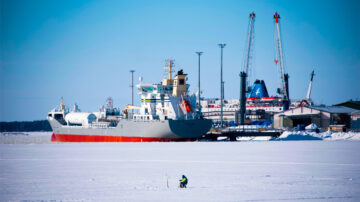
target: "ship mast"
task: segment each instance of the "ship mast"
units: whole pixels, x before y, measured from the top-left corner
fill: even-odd
[[[136,70],[130,70],[131,76],[131,86],[130,84],[131,90],[131,105],[134,106],[134,86],[133,79],[133,75],[135,71]],[[133,108],[132,110],[132,116],[133,114]]]
[[[165,75],[165,77],[163,77],[162,85],[173,85],[173,81],[172,76],[174,64],[174,60],[170,59],[165,61],[167,66],[165,72],[169,73],[168,74],[168,75],[167,79]]]
[[[168,71],[168,79],[171,80],[172,80],[172,74],[173,70],[172,69],[174,62],[174,61],[170,59],[166,62],[168,62],[168,67],[166,71],[167,73]]]
[[[63,99],[63,97],[61,97],[61,101],[60,106],[61,111],[65,111],[65,105]]]

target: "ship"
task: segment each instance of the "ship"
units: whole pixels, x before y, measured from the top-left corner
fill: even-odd
[[[172,77],[173,69],[173,61],[169,59],[167,69],[168,76],[163,78],[161,83],[154,84],[142,83],[142,78],[136,87],[141,98],[140,102],[140,106],[127,105],[123,111],[112,106],[112,100],[108,100],[107,108],[101,107],[99,112],[81,112],[76,104],[74,106],[72,110],[66,108],[62,98],[60,108],[55,108],[49,112],[47,118],[52,128],[53,132],[51,142],[148,142],[157,141],[161,142],[174,141],[195,141],[209,131],[212,125],[212,121],[208,119],[203,118],[199,105],[196,101],[196,95],[189,93],[189,84],[187,84],[187,75],[180,69],[174,78]]]
[[[258,121],[269,120],[273,114],[281,112],[285,110],[284,101],[283,97],[275,96],[269,96],[266,85],[264,80],[255,80],[252,86],[250,87],[246,96],[246,119],[251,120]],[[220,120],[220,114],[221,100],[216,98],[215,99],[210,98],[206,99],[201,99],[201,108],[203,116],[208,119],[211,119],[215,122]],[[240,104],[239,99],[224,99],[224,105],[223,112],[224,120],[228,122],[236,122],[236,114],[240,108]],[[289,108],[295,108],[301,104],[299,100],[292,99]]]

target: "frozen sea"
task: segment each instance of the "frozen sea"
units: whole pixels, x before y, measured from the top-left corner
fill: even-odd
[[[260,141],[226,142],[191,142],[169,143],[61,143],[39,144],[0,144],[0,201],[7,201],[360,201],[360,141],[341,141]],[[179,179],[183,173],[189,178],[188,189],[183,189],[178,188]]]

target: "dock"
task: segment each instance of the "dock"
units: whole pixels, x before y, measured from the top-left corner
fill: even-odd
[[[275,138],[279,137],[282,133],[284,131],[277,129],[273,129],[257,128],[237,127],[228,127],[230,128],[218,129],[220,128],[215,129],[215,128],[211,129],[208,133],[203,136],[202,139],[212,140],[214,141],[218,139],[220,137],[225,137],[229,138],[230,141],[236,141],[237,136],[238,137],[270,137]]]

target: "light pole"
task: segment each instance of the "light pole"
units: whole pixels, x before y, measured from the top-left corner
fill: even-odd
[[[204,53],[202,52],[196,52],[196,53],[198,56],[198,103],[199,107],[198,111],[199,109],[199,115],[201,112],[201,107],[200,100],[201,96],[200,83],[200,56]]]
[[[223,108],[224,94],[224,90],[223,73],[223,48],[227,45],[224,43],[220,44],[217,45],[221,48],[221,81],[220,85],[221,91],[221,114],[220,112],[221,120],[221,128],[223,128]]]
[[[133,73],[136,71],[134,70],[130,70],[131,74],[131,86],[130,86],[132,89],[132,95],[131,98],[132,96],[131,102],[132,107],[134,105],[133,100],[134,96],[133,98],[133,86],[134,88],[133,81]],[[133,114],[133,108],[132,110],[132,116]]]

